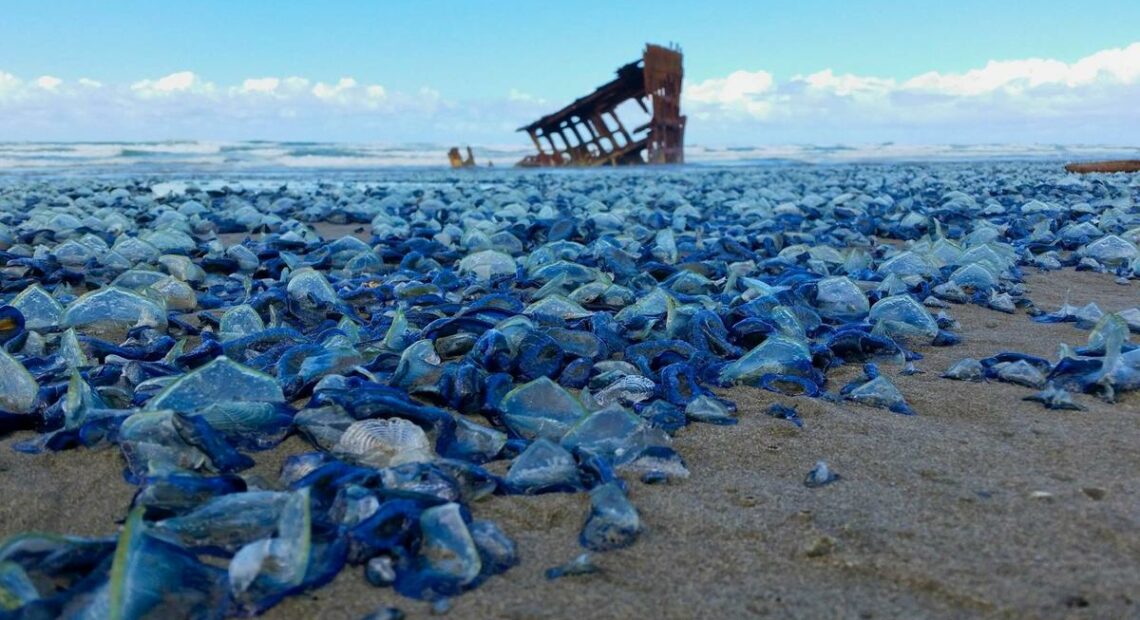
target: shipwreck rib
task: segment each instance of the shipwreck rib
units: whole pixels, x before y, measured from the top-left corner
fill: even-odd
[[[1085,174],[1086,173],[1140,172],[1140,160],[1116,160],[1109,161],[1078,163],[1072,163],[1065,166],[1065,169],[1069,172]]]

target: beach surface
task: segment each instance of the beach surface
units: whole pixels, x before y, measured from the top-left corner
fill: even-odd
[[[1013,350],[1053,358],[1059,344],[1083,345],[1089,333],[1070,324],[1036,325],[1020,310],[1013,316],[974,306],[953,306],[948,312],[961,323],[962,345],[922,350],[921,375],[899,376],[897,365],[881,365],[919,415],[905,416],[857,405],[783,396],[742,387],[723,392],[739,404],[739,424],[733,426],[691,425],[677,433],[675,445],[693,474],[681,484],[652,486],[631,482],[630,494],[646,529],[634,547],[593,556],[602,573],[547,581],[543,572],[583,552],[576,539],[589,505],[585,494],[490,498],[472,507],[477,517],[494,519],[518,544],[521,564],[451,602],[451,618],[878,618],[903,617],[1140,618],[1140,393],[1131,393],[1113,406],[1083,394],[1075,397],[1086,411],[1052,411],[1022,400],[1032,389],[1001,383],[961,383],[938,377],[956,360]],[[135,489],[123,481],[118,450],[82,450],[32,456],[13,452],[12,444],[33,435],[22,433],[0,441],[0,537],[31,530],[86,535],[114,534]],[[367,584],[360,568],[348,567],[327,587],[288,599],[268,612],[266,618],[359,618],[379,608],[397,606],[411,618],[430,616],[431,606]],[[1027,294],[1042,310],[1056,310],[1068,291],[1075,306],[1094,301],[1107,312],[1138,305],[1138,284],[1117,285],[1109,275],[1068,271],[1027,274]],[[258,454],[254,474],[273,481],[283,457],[310,449],[296,436],[272,452]],[[822,458],[843,478],[817,490],[803,486],[804,475]],[[803,429],[763,413],[773,401],[796,405],[805,423]],[[861,374],[857,364],[829,373],[830,390]]]

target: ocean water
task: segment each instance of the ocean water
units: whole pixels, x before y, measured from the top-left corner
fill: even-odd
[[[38,143],[0,142],[0,175],[53,174],[137,174],[284,173],[308,171],[356,171],[393,168],[447,168],[447,146],[435,144],[404,144],[400,145],[261,141],[237,142],[165,141],[159,142]],[[696,145],[686,147],[686,163],[695,166],[831,164],[877,162],[1030,160],[1035,161],[1061,161],[1140,157],[1140,148],[1088,145],[903,145],[886,143],[873,145],[711,147]],[[531,152],[528,145],[473,148],[479,165],[510,166]]]

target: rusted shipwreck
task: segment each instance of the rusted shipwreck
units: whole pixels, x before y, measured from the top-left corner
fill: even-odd
[[[680,112],[683,70],[681,50],[675,46],[666,47],[648,44],[642,58],[618,68],[615,79],[563,108],[519,129],[530,136],[537,151],[518,162],[521,167],[591,166],[649,164],[683,164],[685,118]],[[649,120],[629,129],[618,116],[618,110],[632,101]]]
[[[1114,160],[1109,161],[1074,163],[1066,164],[1065,169],[1069,172],[1082,174],[1093,173],[1140,172],[1140,160]]]

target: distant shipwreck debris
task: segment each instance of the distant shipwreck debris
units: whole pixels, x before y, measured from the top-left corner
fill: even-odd
[[[1064,167],[1069,172],[1084,174],[1091,173],[1140,172],[1140,160],[1116,160],[1109,161],[1078,163],[1070,163]]]
[[[681,49],[675,46],[665,47],[647,44],[642,58],[618,68],[615,79],[563,108],[519,129],[528,133],[538,152],[525,157],[516,165],[524,167],[589,166],[683,163],[684,132],[686,117],[680,114],[680,106],[683,71]],[[618,107],[632,101],[650,120],[629,130],[617,115]]]
[[[467,156],[464,160],[458,147],[453,147],[449,150],[448,155],[449,161],[452,168],[458,168],[473,167],[476,165],[473,153],[471,147],[467,145],[466,150]]]

